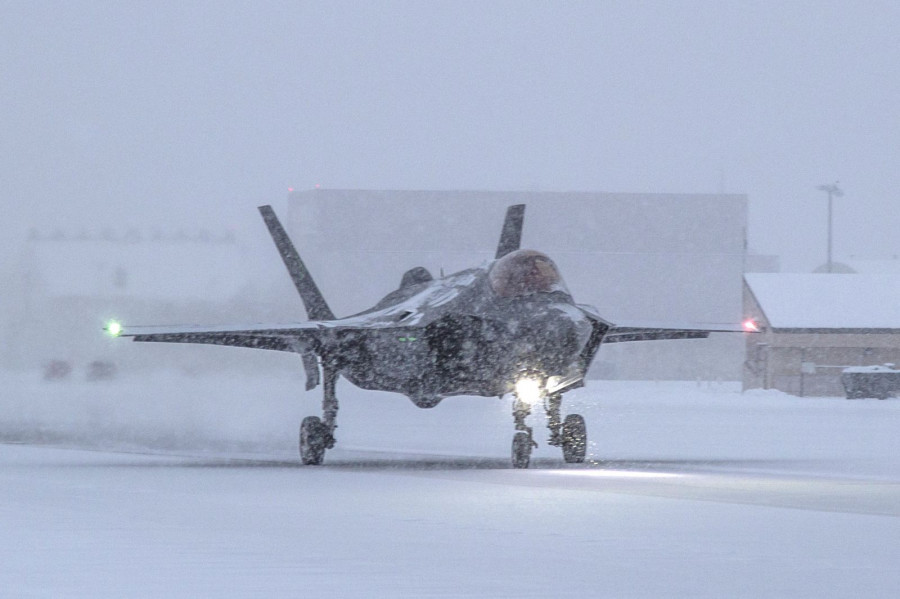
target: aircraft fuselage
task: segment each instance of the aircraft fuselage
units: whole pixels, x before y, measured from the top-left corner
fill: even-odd
[[[474,269],[422,284],[416,289],[400,294],[392,305],[348,319],[352,321],[362,318],[374,322],[398,321],[382,328],[369,329],[363,336],[354,331],[341,332],[340,320],[335,321],[334,358],[341,374],[360,388],[405,393],[423,408],[433,406],[444,396],[459,395],[501,396],[510,391],[517,380],[524,376],[580,381],[587,366],[582,359],[593,329],[591,323],[575,305],[567,292],[557,290],[508,298],[499,297],[488,288],[487,269]],[[406,313],[424,315],[415,322],[402,326]]]

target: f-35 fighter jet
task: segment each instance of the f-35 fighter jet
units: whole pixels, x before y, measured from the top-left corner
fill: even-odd
[[[538,251],[520,248],[525,205],[508,207],[495,258],[487,264],[435,279],[423,266],[414,268],[403,274],[399,287],[371,308],[353,316],[336,319],[270,205],[258,208],[306,309],[309,322],[272,325],[138,327],[107,326],[109,333],[143,342],[202,343],[294,352],[300,354],[305,369],[307,390],[323,385],[322,417],[308,416],[300,424],[299,447],[302,464],[321,465],[326,450],[335,446],[338,406],[334,385],[341,375],[359,388],[404,393],[419,408],[432,408],[449,395],[513,396],[514,432],[511,452],[513,467],[527,469],[535,440],[527,419],[533,409],[542,406],[546,413],[550,445],[561,447],[565,462],[578,464],[586,458],[587,436],[584,418],[577,414],[561,415],[563,394],[584,385],[585,374],[602,343],[666,339],[705,338],[713,331],[743,331],[742,325],[662,327],[650,324],[615,324],[604,319],[590,306],[575,303],[551,257]]]

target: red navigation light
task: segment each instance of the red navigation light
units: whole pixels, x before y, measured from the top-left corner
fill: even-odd
[[[293,187],[289,187],[288,190],[289,192],[293,192],[294,190],[294,188]]]
[[[743,323],[743,327],[746,332],[760,332],[760,326],[755,320],[751,319],[746,319]]]

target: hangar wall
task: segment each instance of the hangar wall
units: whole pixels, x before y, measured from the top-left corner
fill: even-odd
[[[365,309],[398,286],[402,272],[415,266],[424,266],[437,275],[477,265],[493,257],[507,205],[527,203],[522,246],[548,252],[558,264],[577,302],[595,305],[608,320],[644,320],[668,322],[740,322],[742,306],[741,284],[745,255],[747,200],[746,195],[692,194],[642,194],[587,192],[415,191],[337,190],[319,189],[290,193],[286,227],[337,315],[347,315]],[[740,336],[723,334],[702,340],[630,343],[605,346],[595,361],[592,375],[613,378],[740,380],[744,346]]]

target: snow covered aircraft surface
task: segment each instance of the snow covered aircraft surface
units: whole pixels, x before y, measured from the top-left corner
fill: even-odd
[[[654,323],[612,323],[602,318],[593,307],[575,303],[553,261],[544,253],[520,248],[525,204],[509,206],[494,261],[436,279],[423,266],[406,271],[398,288],[369,310],[344,318],[335,317],[270,205],[259,209],[310,318],[309,322],[268,325],[125,327],[113,323],[106,328],[111,334],[145,342],[204,343],[300,353],[307,375],[307,391],[323,384],[323,417],[309,416],[301,422],[299,448],[303,464],[321,464],[326,450],[334,446],[338,403],[334,387],[340,375],[362,389],[389,391],[406,395],[420,408],[431,408],[450,395],[493,396],[513,395],[514,432],[511,461],[516,468],[527,468],[535,441],[526,417],[539,405],[546,411],[550,445],[561,447],[566,462],[576,463],[584,461],[588,438],[583,417],[577,414],[561,415],[563,394],[583,385],[587,370],[602,343],[646,340],[704,338],[711,332],[741,332],[749,325],[662,325]]]

